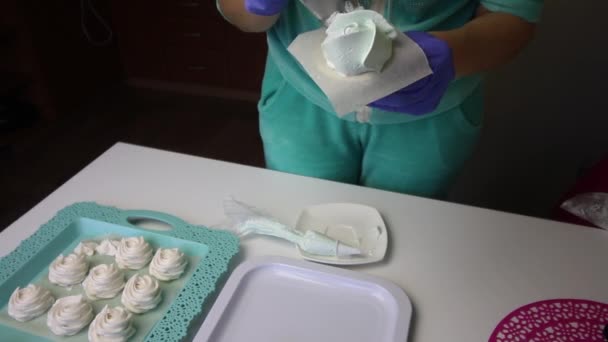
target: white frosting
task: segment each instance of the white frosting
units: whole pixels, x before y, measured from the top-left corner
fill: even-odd
[[[8,307],[8,312],[9,316],[21,322],[28,321],[39,316],[48,310],[55,300],[50,291],[37,285],[30,284],[24,288],[17,287],[12,294],[9,300]]]
[[[165,281],[179,278],[183,272],[187,264],[187,259],[185,255],[176,248],[170,249],[165,249],[159,248],[156,252],[149,266],[149,273],[158,279]]]
[[[152,247],[144,240],[142,236],[137,237],[123,238],[116,253],[116,262],[120,268],[125,268],[139,270],[147,265],[152,257],[153,253]]]
[[[67,256],[60,255],[53,261],[49,267],[49,273],[48,278],[50,282],[57,285],[66,287],[81,283],[85,277],[88,270],[88,263],[84,254],[71,254]]]
[[[101,264],[92,268],[82,284],[86,294],[92,300],[103,298],[104,299],[114,298],[123,288],[125,284],[123,273],[113,264],[108,265],[106,264]]]
[[[118,240],[117,240],[103,239],[96,248],[97,253],[101,255],[115,256],[118,249],[120,245],[120,241]]]
[[[118,307],[110,308],[106,305],[89,326],[88,335],[88,340],[91,342],[123,342],[128,340],[135,332],[131,320],[132,314],[122,307]]]
[[[397,30],[377,12],[359,7],[347,13],[334,13],[327,21],[328,27],[326,31],[327,35],[321,46],[328,66],[344,76],[352,76],[372,71],[379,72],[392,55],[392,40],[397,37]]]
[[[70,336],[76,334],[86,326],[93,318],[93,307],[86,301],[82,295],[76,295],[61,298],[56,301],[49,311],[47,317],[47,325],[52,332],[56,335],[63,336]]]
[[[136,274],[135,273],[127,282],[124,288],[121,299],[122,304],[130,311],[134,313],[144,313],[156,307],[161,302],[161,291],[158,280],[148,275],[141,276]]]
[[[94,255],[96,248],[98,245],[96,242],[92,241],[81,241],[74,250],[73,253],[78,254],[83,254],[87,256],[91,256]]]

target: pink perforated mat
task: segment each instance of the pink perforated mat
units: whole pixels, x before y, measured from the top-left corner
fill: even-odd
[[[533,303],[520,308],[511,313],[499,323],[488,342],[602,342],[608,341],[604,336],[604,330],[608,322],[608,304],[585,300],[569,299],[557,299]]]

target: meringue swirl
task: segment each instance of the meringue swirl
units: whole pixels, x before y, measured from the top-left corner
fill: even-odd
[[[92,268],[82,284],[86,294],[92,300],[103,298],[104,299],[114,298],[123,288],[125,284],[123,273],[113,264],[101,264]]]
[[[61,286],[66,287],[81,283],[85,277],[88,270],[88,263],[84,254],[73,254],[73,253],[65,257],[61,254],[53,261],[49,267],[49,273],[48,278],[51,283]]]
[[[96,242],[92,241],[81,241],[76,247],[73,252],[73,253],[78,254],[84,254],[87,256],[91,256],[95,254],[95,250],[98,245]]]
[[[137,237],[123,238],[116,253],[116,262],[120,268],[124,268],[138,270],[147,265],[152,257],[153,251],[152,247],[144,240],[142,236]]]
[[[96,252],[101,255],[115,256],[118,248],[120,247],[120,242],[121,241],[117,240],[103,239],[96,248]]]
[[[61,298],[56,301],[49,311],[47,317],[47,325],[54,334],[60,336],[69,336],[74,335],[83,329],[93,318],[93,307],[84,299],[82,295],[76,295]]]
[[[135,274],[127,281],[121,297],[122,304],[130,311],[134,313],[144,313],[156,307],[161,302],[161,291],[158,280],[148,275],[144,275],[142,276]]]
[[[132,314],[123,307],[118,307],[110,308],[106,305],[89,326],[88,335],[88,340],[91,342],[122,342],[126,341],[135,333],[135,329],[132,324],[131,318]]]
[[[393,41],[398,35],[397,30],[380,14],[372,10],[367,10],[362,7],[348,9],[346,13],[334,13],[326,22],[328,26],[326,32],[327,36],[321,45],[323,54],[329,67],[344,76],[352,76],[372,71],[380,72],[393,54]]]
[[[55,300],[50,291],[37,285],[30,284],[24,288],[17,287],[12,294],[9,300],[8,307],[8,312],[9,316],[21,322],[25,322],[37,317],[46,312]]]
[[[184,254],[176,248],[168,249],[159,248],[156,252],[149,266],[149,273],[153,276],[162,281],[173,280],[179,278],[185,269],[187,264],[187,260]]]

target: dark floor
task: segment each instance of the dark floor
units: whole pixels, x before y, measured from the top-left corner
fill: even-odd
[[[80,109],[53,122],[36,121],[32,127],[18,129],[9,133],[1,133],[0,169],[0,230],[9,225],[115,143],[120,141],[255,166],[263,166],[263,153],[258,131],[256,103],[232,101],[214,98],[198,97],[153,91],[118,88],[96,96]]]

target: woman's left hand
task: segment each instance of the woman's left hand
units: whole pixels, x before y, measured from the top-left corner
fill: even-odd
[[[402,89],[390,95],[369,104],[370,107],[376,108],[387,111],[403,113],[414,115],[421,115],[429,113],[435,110],[448,87],[450,83],[455,77],[455,68],[451,49],[447,42],[428,33],[424,32],[407,32],[406,35],[421,47],[426,56],[433,73]]]

